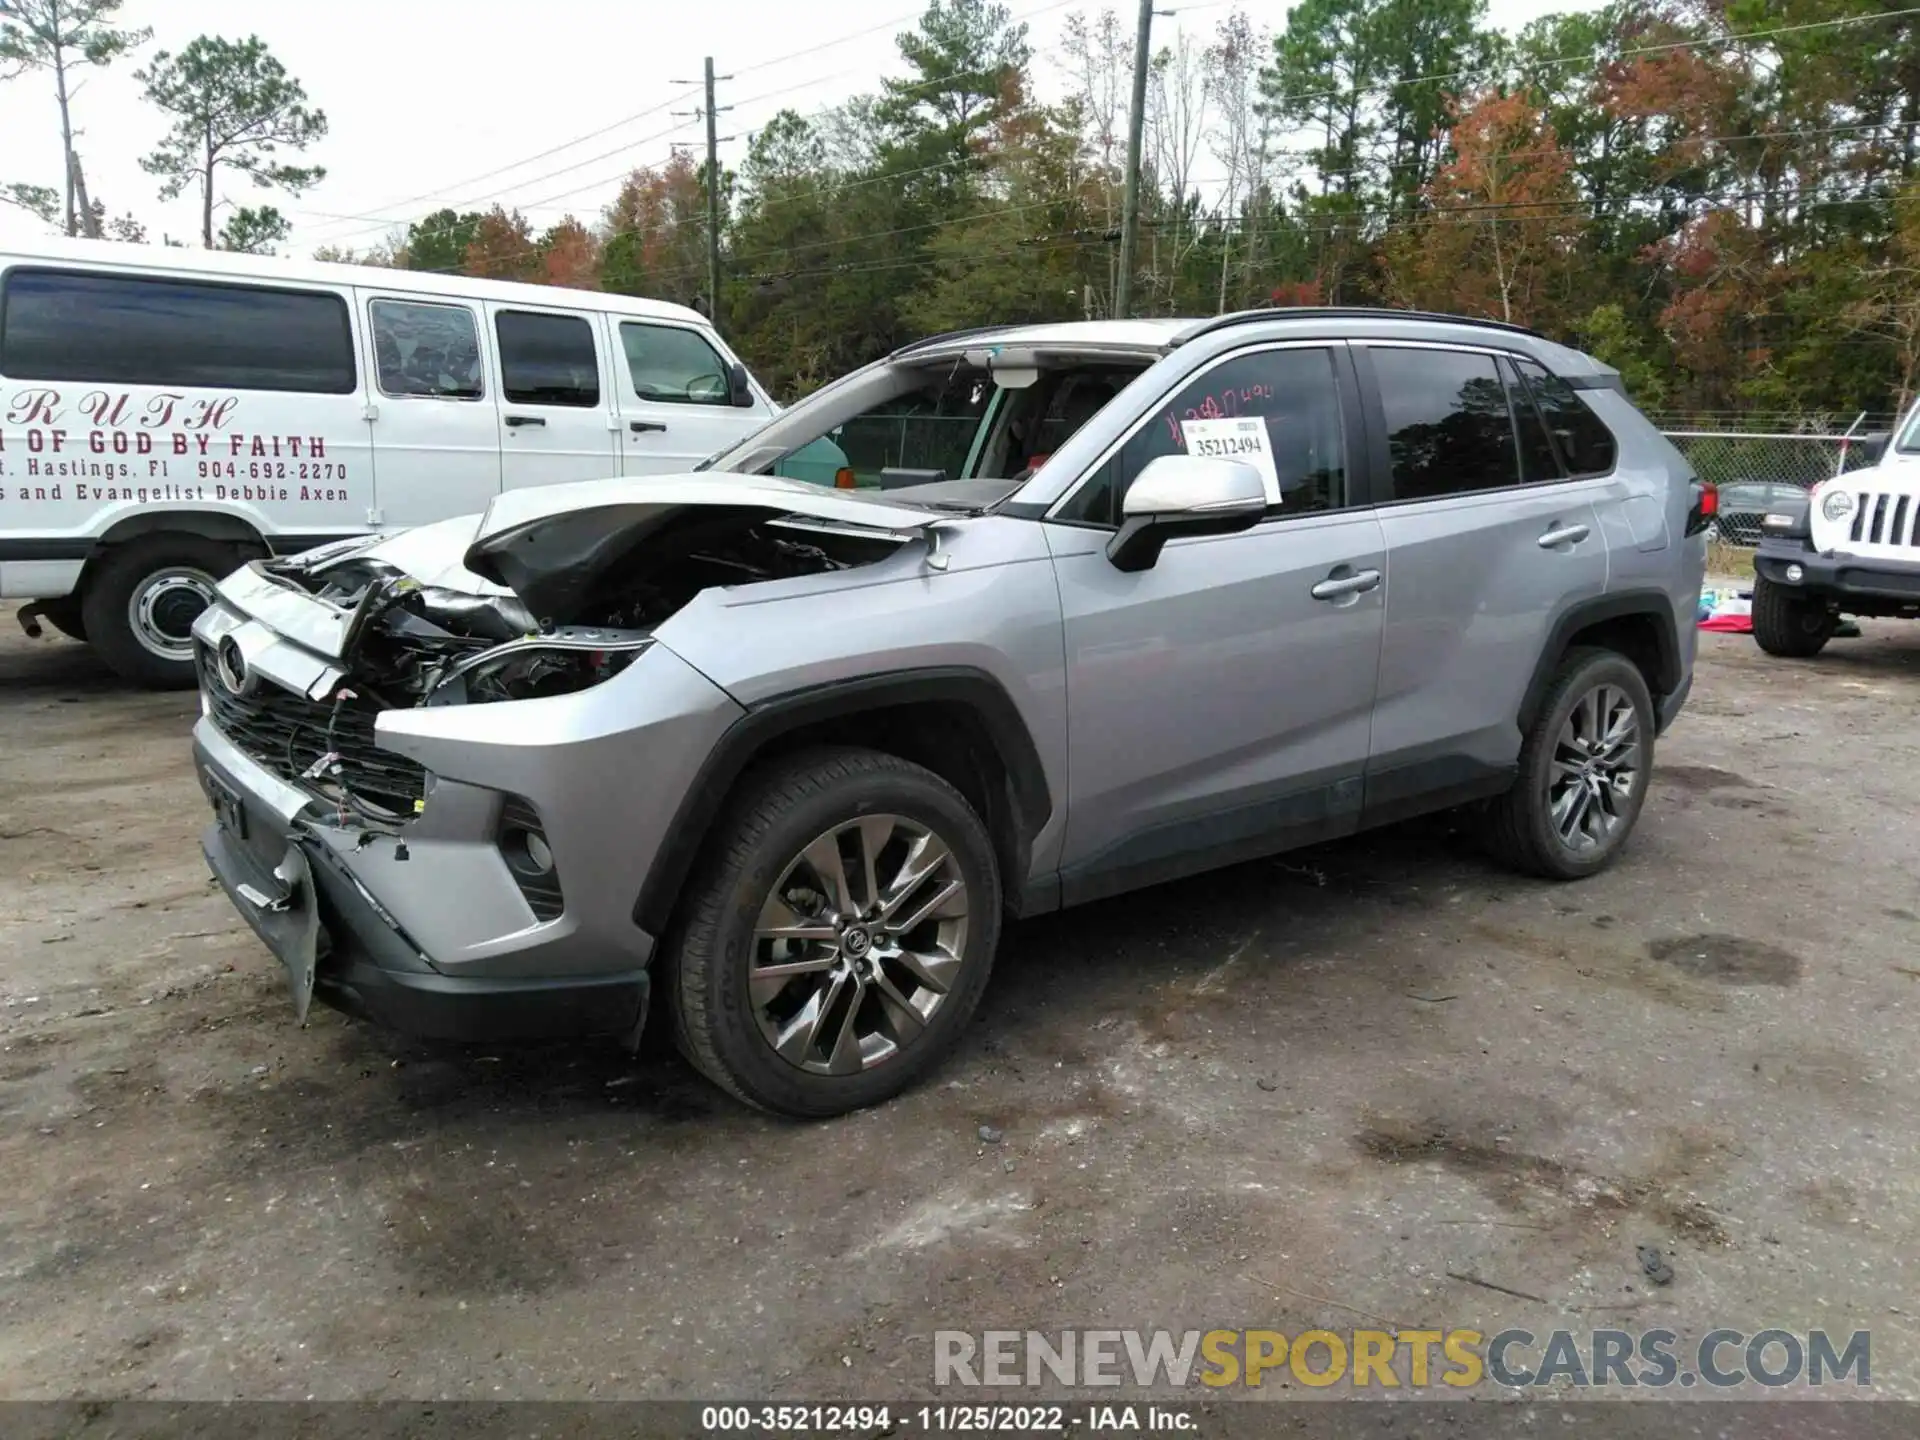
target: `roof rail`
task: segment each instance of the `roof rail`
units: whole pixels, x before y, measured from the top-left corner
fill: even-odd
[[[929,346],[954,340],[996,333],[1019,327],[1009,323],[974,327],[928,335],[899,347],[889,354],[888,358],[895,358]]]
[[[1488,328],[1543,339],[1549,338],[1534,329],[1500,321],[1434,312],[1374,307],[1297,306],[1275,306],[1231,313],[1200,322],[1177,337],[1176,343],[1184,343],[1201,335],[1240,324],[1291,318],[1322,319],[1393,319],[1445,323],[1477,328]]]

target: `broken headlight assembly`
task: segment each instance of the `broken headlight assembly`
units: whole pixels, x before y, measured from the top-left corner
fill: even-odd
[[[559,627],[461,656],[446,663],[427,686],[424,705],[469,704],[567,695],[602,683],[622,671],[653,642],[647,632],[597,627]]]

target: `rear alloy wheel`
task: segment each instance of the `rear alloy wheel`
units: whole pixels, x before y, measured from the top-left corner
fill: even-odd
[[[1487,831],[1491,849],[1515,868],[1548,878],[1575,879],[1594,874],[1612,861],[1630,834],[1643,807],[1653,756],[1655,729],[1652,701],[1642,674],[1632,662],[1611,651],[1583,648],[1568,653],[1524,741],[1515,785],[1490,805]]]
[[[1757,575],[1752,604],[1753,635],[1760,648],[1769,655],[1785,658],[1811,658],[1822,650],[1838,628],[1839,618],[1823,601]]]
[[[949,1054],[984,989],[997,935],[1002,898],[992,847],[981,820],[946,781],[895,756],[842,749],[801,755],[753,774],[743,784],[689,902],[678,938],[672,998],[679,1046],[704,1074],[749,1103],[796,1116],[826,1116],[872,1104],[905,1088]]]

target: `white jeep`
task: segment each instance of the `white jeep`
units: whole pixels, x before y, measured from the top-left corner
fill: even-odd
[[[1756,555],[1752,615],[1755,640],[1770,655],[1803,658],[1818,654],[1846,617],[1920,617],[1920,404],[1906,414],[1890,445],[1883,436],[1868,442],[1878,453],[1874,464],[1815,484],[1804,501],[1783,506],[1764,515]]]

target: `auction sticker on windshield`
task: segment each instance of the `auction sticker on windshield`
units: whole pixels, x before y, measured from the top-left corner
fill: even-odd
[[[1220,419],[1190,419],[1182,422],[1181,428],[1188,455],[1199,457],[1233,459],[1254,466],[1261,474],[1269,504],[1280,504],[1281,498],[1276,467],[1264,419],[1258,416]]]

